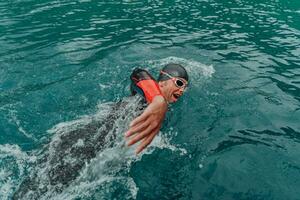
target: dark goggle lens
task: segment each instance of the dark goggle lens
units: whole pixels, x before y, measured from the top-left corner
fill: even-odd
[[[181,80],[177,79],[176,81],[176,85],[179,87],[183,87],[184,85],[184,84]]]

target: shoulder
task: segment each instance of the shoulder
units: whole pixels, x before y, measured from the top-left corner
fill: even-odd
[[[150,79],[154,80],[154,79],[148,71],[144,69],[139,68],[135,68],[132,73],[130,77],[131,79],[135,81],[146,80]]]

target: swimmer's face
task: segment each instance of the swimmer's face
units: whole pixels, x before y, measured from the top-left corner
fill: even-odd
[[[159,81],[159,84],[158,82],[161,91],[164,97],[169,103],[173,103],[175,102],[182,96],[187,84],[185,80],[183,78],[182,81],[183,81],[185,85],[182,87],[178,87],[178,86],[175,81],[177,81],[174,79],[170,79],[163,81]]]

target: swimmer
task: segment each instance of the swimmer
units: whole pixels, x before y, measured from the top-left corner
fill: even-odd
[[[56,133],[49,143],[45,147],[34,168],[29,175],[19,186],[12,198],[13,200],[22,199],[39,199],[43,196],[50,194],[60,193],[76,179],[77,179],[85,165],[98,155],[104,149],[114,144],[113,142],[119,132],[118,125],[118,120],[126,120],[127,114],[131,111],[130,102],[131,98],[124,98],[122,101],[112,104],[105,118],[98,119],[97,117],[91,117],[90,122],[65,131]],[[129,129],[126,133],[129,146],[134,144],[140,142],[138,147],[136,153],[140,152],[148,146],[159,131],[167,110],[168,104],[176,102],[183,93],[188,84],[188,76],[186,71],[181,65],[175,64],[168,64],[161,70],[157,83],[154,79],[146,70],[139,69],[135,69],[130,77],[132,81],[132,94],[142,94],[148,105],[142,114],[131,122]],[[137,114],[140,109],[144,108],[144,104],[138,100],[139,105],[134,108]]]
[[[142,114],[133,120],[130,124],[129,130],[124,134],[128,141],[126,145],[130,146],[138,142],[140,142],[136,150],[137,154],[144,150],[152,141],[159,131],[167,111],[168,104],[176,102],[182,95],[188,85],[188,75],[184,67],[178,64],[171,63],[167,65],[161,70],[159,76],[157,83],[152,76],[145,70],[139,69],[135,69],[132,74],[131,77],[132,84],[131,88],[133,94],[139,93],[143,95],[149,105]]]

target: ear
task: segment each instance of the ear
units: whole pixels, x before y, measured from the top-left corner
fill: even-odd
[[[164,81],[159,81],[158,83],[159,87],[164,87],[165,83],[164,85]]]
[[[166,81],[159,81],[158,84],[159,87],[165,87],[167,85]]]

